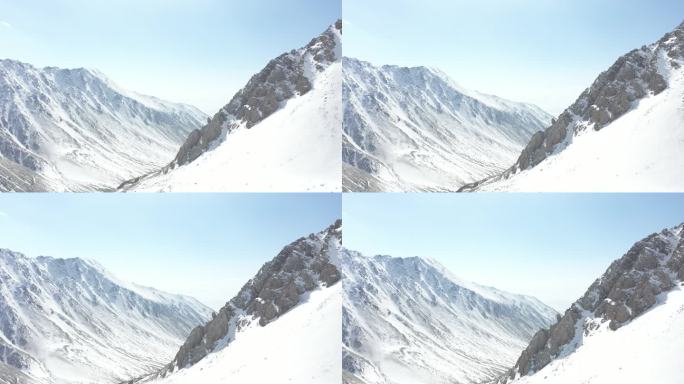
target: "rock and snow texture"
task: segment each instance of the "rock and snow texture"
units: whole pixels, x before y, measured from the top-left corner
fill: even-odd
[[[272,260],[265,264],[221,310],[209,322],[194,329],[171,362],[159,371],[136,379],[131,383],[208,383],[262,382],[281,383],[312,383],[337,382],[341,376],[341,353],[339,341],[341,320],[340,291],[339,249],[341,245],[341,220],[324,230],[299,239],[288,245]],[[326,319],[319,323],[315,319]]]
[[[455,277],[434,261],[418,258],[396,258],[385,256],[366,257],[343,248],[341,255],[343,270],[343,375],[345,383],[356,384],[480,383],[495,379],[507,370],[537,331],[549,326],[556,318],[557,312],[533,298],[509,293],[463,281]]]
[[[338,21],[304,47],[284,54],[274,59],[261,71],[252,77],[245,87],[203,127],[191,133],[171,163],[160,170],[131,180],[121,185],[120,189],[136,191],[238,191],[261,192],[271,191],[288,192],[316,191],[331,192],[341,190],[341,150],[342,98],[341,42],[342,22]]]
[[[73,191],[114,189],[124,180],[159,167],[170,161],[189,132],[205,123],[206,115],[195,108],[125,91],[96,71],[85,69],[36,68],[31,65],[11,60],[0,60],[0,191]]]
[[[77,259],[57,259],[49,257],[30,258],[19,253],[0,249],[0,382],[26,382],[39,384],[68,383],[116,383],[160,367],[170,359],[191,329],[209,318],[212,310],[191,298],[169,294],[119,281],[94,262]]]
[[[547,383],[579,383],[594,384],[651,382],[666,384],[681,383],[681,357],[684,352],[684,295],[682,289],[684,278],[684,224],[649,236],[638,242],[621,258],[613,262],[604,274],[591,285],[585,294],[570,307],[559,321],[551,327],[536,334],[518,360],[514,368],[501,378],[501,382],[526,384]]]
[[[599,75],[592,85],[544,131],[534,135],[513,166],[501,174],[467,186],[462,190],[512,191],[684,191],[684,122],[684,23],[655,43],[630,52],[620,58],[606,71]]]
[[[550,123],[551,116],[536,106],[514,102],[464,89],[451,80],[447,75],[437,70],[423,67],[407,68],[392,66],[376,67],[366,62],[344,57],[343,62],[343,98],[344,102],[343,141],[343,189],[350,191],[407,191],[456,190],[465,184],[501,172],[512,163],[532,136]]]
[[[229,346],[209,355],[190,368],[181,370],[174,374],[153,383],[158,384],[236,383],[313,384],[339,383],[342,373],[341,350],[339,341],[341,337],[341,285],[337,284],[329,288],[315,290],[302,299],[301,303],[264,328],[252,323],[241,330]]]

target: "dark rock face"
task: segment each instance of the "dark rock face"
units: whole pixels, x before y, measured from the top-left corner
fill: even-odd
[[[573,104],[559,115],[547,129],[534,135],[521,153],[515,164],[501,174],[488,179],[465,185],[459,191],[466,192],[476,190],[478,186],[491,180],[509,177],[518,172],[536,166],[553,153],[563,149],[574,135],[590,127],[599,130],[625,114],[641,99],[649,95],[657,95],[668,87],[667,82],[659,70],[661,64],[677,70],[681,65],[676,61],[684,59],[684,23],[672,31],[666,34],[655,43],[632,51],[622,56],[607,70],[599,75],[590,87],[585,90]]]
[[[207,323],[194,329],[178,352],[174,360],[155,376],[164,376],[177,369],[193,365],[210,353],[221,343],[231,343],[236,332],[249,323],[251,318],[258,319],[259,325],[264,326],[299,304],[301,296],[319,287],[328,287],[338,282],[341,278],[341,273],[330,257],[331,252],[336,254],[341,242],[341,219],[323,231],[301,238],[284,247],[274,259],[266,263],[251,280],[246,283],[237,295],[233,298]]]
[[[233,96],[230,102],[211,118],[205,126],[192,132],[184,143],[170,167],[186,164],[194,160],[206,151],[212,143],[224,133],[228,133],[242,124],[249,129],[282,107],[282,103],[295,96],[305,94],[311,90],[312,86],[310,79],[311,72],[321,72],[332,63],[340,59],[337,55],[338,47],[338,35],[342,30],[342,24],[339,19],[335,24],[302,48],[285,53],[270,61],[265,68],[251,78],[243,89]]]
[[[519,373],[522,376],[536,372],[548,364],[566,349],[568,354],[575,347],[570,344],[575,337],[578,330],[588,334],[603,322],[609,322],[610,329],[615,330],[644,313],[656,304],[658,295],[671,289],[684,278],[684,223],[676,227],[649,236],[633,245],[625,255],[613,262],[602,276],[593,283],[582,297],[574,303],[551,329],[539,331],[532,339],[529,345],[522,353],[515,366],[500,382],[505,383]]]

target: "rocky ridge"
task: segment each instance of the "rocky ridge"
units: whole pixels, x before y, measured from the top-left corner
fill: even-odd
[[[167,376],[178,370],[194,365],[208,355],[229,345],[240,330],[255,321],[261,326],[265,326],[297,305],[305,294],[319,288],[332,286],[341,279],[337,258],[338,248],[340,247],[342,222],[339,220],[321,232],[301,238],[284,247],[275,258],[264,265],[225,306],[212,316],[212,320],[193,329],[171,363],[157,373],[130,381],[130,383],[144,382]]]
[[[554,325],[536,333],[511,370],[498,382],[504,384],[516,378],[537,372],[555,359],[573,352],[581,342],[582,338],[588,336],[602,324],[607,322],[610,329],[616,330],[656,305],[658,295],[671,289],[679,282],[684,281],[684,223],[672,228],[666,229],[659,233],[655,233],[634,244],[626,254],[612,263],[603,275],[593,283],[581,298],[574,303]]]
[[[534,134],[513,165],[500,174],[463,186],[459,191],[465,192],[477,190],[481,185],[512,177],[517,173],[534,167],[552,155],[572,144],[573,137],[588,129],[600,130],[632,109],[638,101],[650,95],[657,95],[669,86],[665,74],[670,69],[679,70],[684,59],[684,22],[674,30],[666,34],[655,43],[633,50],[617,59],[611,67],[599,75],[589,88],[584,91],[574,103],[553,120],[549,127]]]

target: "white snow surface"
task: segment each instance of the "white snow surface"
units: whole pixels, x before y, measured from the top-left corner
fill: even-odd
[[[682,382],[682,357],[684,353],[684,292],[681,284],[671,291],[658,296],[658,301],[653,308],[615,331],[609,330],[607,322],[590,334],[582,336],[581,328],[575,341],[578,345],[576,350],[564,357],[556,359],[535,374],[515,380],[512,384],[538,384],[542,383],[565,384],[610,384],[614,383],[629,384],[655,383],[662,384],[678,384]]]
[[[343,61],[344,135],[345,189],[353,191],[362,190],[393,191],[456,190],[464,184],[498,173],[511,165],[534,133],[546,127],[552,121],[550,115],[534,105],[510,101],[498,97],[464,89],[439,70],[425,67],[406,68],[388,65],[380,67],[356,59],[344,57]]]
[[[80,259],[57,259],[49,257],[30,258],[18,253],[0,249],[0,361],[13,366],[39,384],[114,383],[133,378],[160,368],[171,359],[192,328],[206,321],[211,315],[210,309],[192,298],[163,292],[120,281],[107,272],[97,263]],[[17,376],[3,377],[0,368],[0,379],[11,380]]]
[[[666,192],[684,191],[684,136],[684,67],[674,68],[664,63],[665,59],[661,53],[659,71],[668,83],[668,88],[657,95],[652,95],[635,102],[631,110],[611,123],[597,131],[591,126],[567,138],[565,143],[559,145],[555,152],[535,167],[514,174],[508,178],[495,178],[478,186],[477,190],[485,191],[560,192]]]
[[[163,166],[171,160],[189,132],[203,124],[207,116],[196,108],[183,104],[173,103],[123,90],[97,70],[82,69],[37,68],[14,60],[0,60],[0,156],[36,172],[35,177],[48,179],[43,184],[46,189],[60,191],[77,191],[115,188],[123,181]],[[3,166],[0,170],[0,188],[20,191],[24,183],[12,181],[11,176],[3,176]]]
[[[341,349],[339,341],[341,337],[341,283],[313,291],[303,298],[301,303],[273,322],[263,327],[259,326],[256,321],[236,334],[234,340],[223,348],[209,355],[189,368],[182,369],[165,378],[149,382],[156,384],[188,384],[203,383],[207,384],[260,383],[283,384],[291,383],[306,384],[339,383],[342,375]]]
[[[341,76],[341,63],[335,62],[314,77],[312,90],[303,95],[289,99],[282,108],[251,128],[241,127],[231,132],[214,148],[190,163],[171,170],[164,174],[157,173],[142,179],[133,187],[132,191],[232,191],[267,192],[271,191],[286,192],[330,192],[341,191],[341,134],[340,129],[342,117]]]
[[[421,258],[396,258],[388,256],[366,257],[356,252],[343,249],[341,255],[344,277],[343,315],[344,381],[350,384],[400,384],[481,383],[495,378],[512,366],[533,335],[540,329],[547,327],[555,321],[556,312],[534,298],[505,292],[458,279],[435,261]]]

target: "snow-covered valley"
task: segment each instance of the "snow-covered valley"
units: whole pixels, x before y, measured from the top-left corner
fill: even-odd
[[[349,191],[454,191],[465,184],[500,172],[510,165],[535,132],[540,131],[550,123],[552,116],[533,105],[515,102],[465,89],[457,84],[444,73],[436,69],[422,67],[408,68],[387,65],[379,67],[356,59],[345,57],[343,61],[343,101],[344,105],[343,138],[343,189]]]
[[[85,383],[116,383],[160,367],[172,356],[192,328],[208,319],[212,313],[210,309],[192,298],[158,291],[119,280],[95,262],[78,259],[58,259],[44,256],[33,258],[0,248],[0,366],[0,382],[14,383],[15,381],[39,384]]]
[[[53,67],[39,68],[13,60],[0,60],[0,191],[82,191],[114,189],[124,180],[160,167],[170,161],[189,132],[205,123],[206,115],[194,107],[182,104],[168,102],[122,89],[97,70],[85,69],[62,69]]]
[[[537,331],[550,325],[557,318],[555,311],[534,298],[510,293],[464,281],[454,276],[435,261],[416,257],[403,259],[386,256],[366,257],[356,252],[342,249],[343,283],[343,358],[344,382],[351,384],[481,383],[496,378],[507,370]]]

